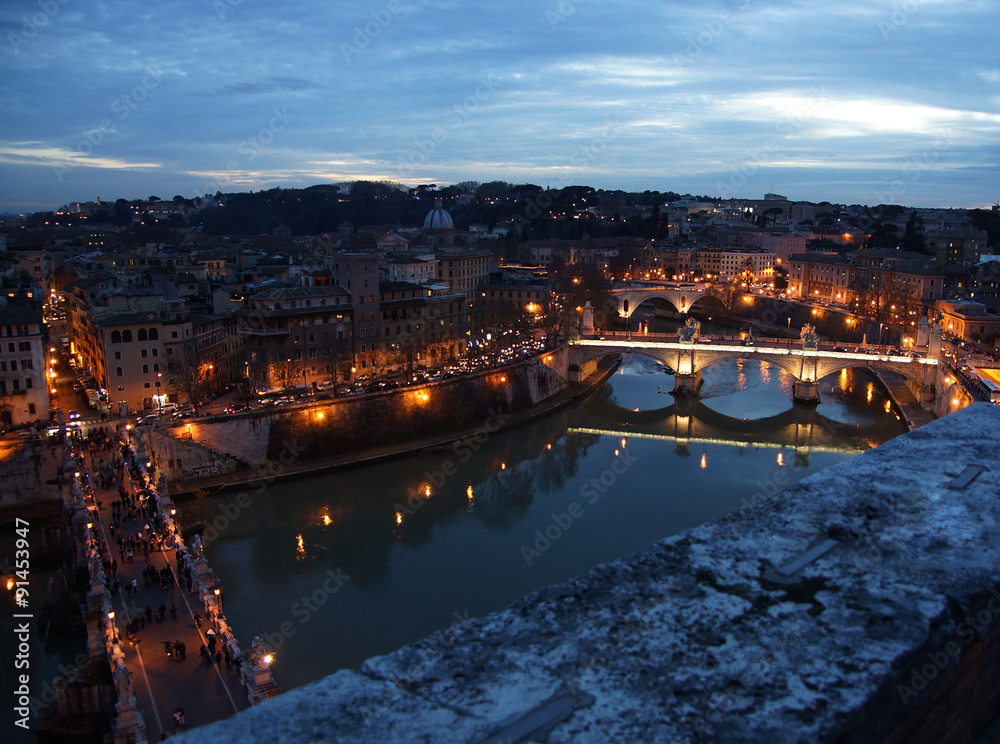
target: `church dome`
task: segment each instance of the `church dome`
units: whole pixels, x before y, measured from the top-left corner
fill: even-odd
[[[451,215],[443,208],[443,204],[441,199],[436,199],[435,206],[426,216],[423,227],[427,229],[454,230],[454,225]]]

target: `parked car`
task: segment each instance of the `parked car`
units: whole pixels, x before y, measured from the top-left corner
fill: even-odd
[[[75,410],[70,410],[67,416],[67,420],[71,421],[76,420],[80,418],[80,414]]]
[[[230,414],[235,413],[242,411],[249,410],[249,407],[243,404],[235,403],[224,409],[224,413]]]
[[[316,389],[322,391],[330,390],[334,388],[336,383],[331,379],[321,380],[316,386]]]

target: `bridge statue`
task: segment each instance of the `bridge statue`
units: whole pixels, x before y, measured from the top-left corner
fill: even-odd
[[[255,636],[252,641],[249,656],[249,660],[250,664],[254,670],[266,669],[274,659],[274,651],[264,642],[260,636]]]
[[[195,535],[190,542],[190,552],[196,561],[204,558],[203,548],[203,544],[201,535]]]
[[[125,665],[121,665],[116,668],[113,676],[116,684],[118,695],[118,699],[121,704],[126,704],[134,694],[133,687],[132,672]]]
[[[689,317],[686,322],[685,326],[679,329],[678,333],[680,342],[694,342],[700,334],[700,322],[693,318]]]
[[[168,495],[168,488],[166,475],[164,471],[160,470],[159,474],[157,490],[162,495]]]
[[[817,350],[819,338],[813,325],[806,323],[808,324],[803,325],[800,332],[800,337],[804,350]]]

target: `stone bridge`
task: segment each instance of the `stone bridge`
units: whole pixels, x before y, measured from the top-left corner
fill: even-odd
[[[887,347],[845,349],[832,343],[820,342],[810,333],[798,341],[783,339],[742,340],[735,338],[701,336],[696,323],[681,330],[680,334],[644,334],[634,340],[630,334],[596,336],[593,327],[593,309],[588,305],[584,310],[582,338],[570,342],[569,373],[583,380],[596,370],[598,360],[610,354],[639,353],[663,363],[675,371],[675,396],[696,397],[702,382],[701,370],[712,364],[731,359],[756,359],[770,363],[788,372],[794,379],[794,398],[798,403],[819,403],[818,381],[845,368],[861,367],[891,370],[906,377],[909,387],[917,393],[922,404],[929,405],[934,401],[941,347],[939,327],[922,322],[918,331],[916,351],[901,353]]]
[[[669,303],[682,314],[688,313],[696,303],[705,298],[710,298],[710,306],[717,308],[724,308],[724,304],[720,298],[715,295],[709,286],[699,283],[654,283],[633,281],[626,283],[624,287],[618,287],[607,293],[610,303],[604,310],[609,314],[616,315],[621,318],[630,318],[634,311],[646,300],[664,300]]]

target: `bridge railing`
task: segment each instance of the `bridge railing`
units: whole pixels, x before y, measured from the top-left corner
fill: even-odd
[[[795,338],[788,338],[757,336],[748,339],[741,335],[713,334],[701,334],[694,343],[725,343],[730,342],[734,345],[762,348],[774,348],[778,349],[801,348],[802,340]],[[821,351],[842,351],[846,353],[866,353],[874,355],[910,356],[925,357],[926,351],[905,350],[888,344],[863,344],[826,341],[821,341],[816,348]],[[589,337],[581,337],[581,340],[619,340],[634,343],[645,341],[680,343],[679,334],[634,331],[630,332],[609,330]]]

